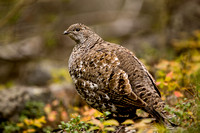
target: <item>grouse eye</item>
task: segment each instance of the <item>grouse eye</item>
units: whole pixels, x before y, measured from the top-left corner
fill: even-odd
[[[79,31],[80,31],[80,28],[77,28],[74,30]]]

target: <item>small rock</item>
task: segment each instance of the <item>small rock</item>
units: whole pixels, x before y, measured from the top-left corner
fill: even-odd
[[[38,37],[32,37],[15,43],[4,45],[0,45],[0,59],[5,60],[13,61],[20,60],[24,60],[36,57],[40,55],[42,48],[43,44],[42,42],[42,38],[37,36]]]

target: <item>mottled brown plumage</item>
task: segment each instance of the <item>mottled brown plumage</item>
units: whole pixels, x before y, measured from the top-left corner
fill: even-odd
[[[78,92],[83,99],[92,107],[100,111],[100,112],[109,111],[112,113],[113,117],[133,117],[137,115],[135,115],[136,109],[143,109],[154,117],[160,122],[164,124],[170,125],[167,114],[164,110],[165,103],[161,100],[161,96],[159,91],[157,88],[154,80],[143,64],[142,64],[132,52],[125,48],[119,45],[104,41],[103,39],[86,26],[82,24],[73,24],[64,32],[77,43],[74,48],[69,60],[69,71]]]

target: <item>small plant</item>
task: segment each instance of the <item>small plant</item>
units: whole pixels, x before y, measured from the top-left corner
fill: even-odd
[[[21,111],[19,116],[19,120],[16,122],[9,121],[3,122],[0,125],[0,129],[4,130],[3,131],[3,133],[8,133],[21,132],[25,133],[32,132],[39,132],[43,128],[45,123],[46,123],[45,114],[43,109],[44,107],[44,103],[35,101],[29,101],[25,104],[25,108]]]
[[[17,127],[20,127],[20,130],[24,132],[24,133],[29,132],[37,132],[41,131],[41,130],[46,122],[45,118],[43,115],[42,117],[33,119],[30,119],[26,118],[22,120],[24,121],[17,123]]]
[[[106,120],[102,122],[101,121],[101,120],[94,119],[88,122],[89,123],[91,124],[89,131],[88,129],[89,132],[94,131],[102,132],[103,133],[107,133],[109,131],[115,132],[113,131],[115,131],[117,126],[119,126],[119,125],[118,121],[114,120],[115,119]]]
[[[21,127],[18,127],[16,123],[10,122],[2,122],[0,125],[0,130],[3,130],[3,133],[10,133],[15,132],[19,132],[20,128]]]
[[[88,133],[96,131],[100,132],[105,133],[109,131],[115,131],[114,125],[115,126],[119,126],[119,124],[116,120],[110,119],[112,120],[106,120],[107,116],[111,113],[109,112],[104,112],[103,115],[103,117],[97,118],[99,119],[94,118],[90,120],[85,122],[86,121],[81,121],[81,118],[79,114],[76,118],[71,118],[69,122],[66,123],[62,121],[60,125],[58,125],[59,129],[53,130],[55,131],[62,130],[64,132],[75,133],[84,132]]]
[[[176,104],[175,108],[170,108],[167,104],[165,108],[167,112],[168,111],[170,114],[174,115],[172,114],[176,115],[172,117],[171,120],[173,122],[179,124],[177,125],[185,126],[189,126],[193,120],[194,118],[193,112],[191,110],[192,105],[194,105],[194,101],[192,100],[187,100],[187,98],[186,98],[182,100]]]
[[[38,118],[45,115],[44,108],[44,103],[36,101],[28,101],[27,103],[26,101],[25,107],[20,114],[20,116],[24,116],[28,118]]]
[[[63,120],[59,126],[58,124],[59,129],[61,129],[63,131],[71,133],[78,133],[83,131],[87,131],[89,128],[89,124],[85,122],[81,121],[80,117],[81,119],[80,115],[75,118],[71,118],[69,122],[65,123]]]

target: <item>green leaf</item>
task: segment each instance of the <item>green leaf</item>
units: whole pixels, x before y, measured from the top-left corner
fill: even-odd
[[[107,116],[111,114],[111,112],[107,111],[103,113],[106,117]]]
[[[61,129],[62,129],[62,125],[58,125],[58,128]]]

